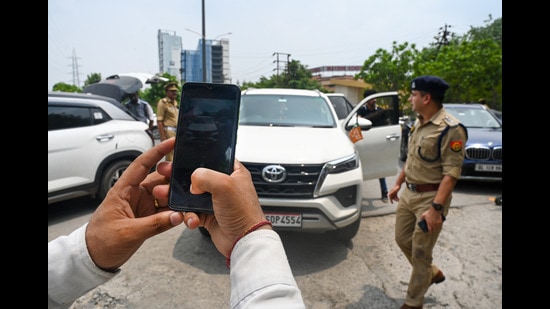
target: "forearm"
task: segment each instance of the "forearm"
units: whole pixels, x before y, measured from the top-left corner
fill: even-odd
[[[276,308],[305,308],[301,293],[294,278],[282,243],[278,234],[272,230],[262,229],[251,233],[239,240],[232,252],[230,269],[231,287],[231,308],[246,308],[261,305]]]
[[[457,182],[457,179],[451,176],[445,175],[442,179],[439,186],[436,196],[434,198],[434,202],[444,205],[446,205],[447,201],[449,201],[451,195]]]
[[[85,241],[85,235],[87,223],[67,236],[61,236],[49,242],[48,243],[48,308],[67,308],[78,298],[87,292],[114,277],[117,273],[109,273],[98,268],[93,262],[89,255]]]
[[[402,169],[398,175],[395,182],[395,186],[401,187],[401,185],[405,182],[406,178],[405,172],[406,166],[406,161]]]

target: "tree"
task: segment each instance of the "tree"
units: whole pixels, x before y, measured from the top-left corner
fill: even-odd
[[[63,83],[65,82],[60,82],[58,83],[57,83],[53,86],[52,91],[71,92],[78,92],[78,93],[82,92],[82,89],[77,86],[71,84]]]
[[[87,78],[84,83],[84,88],[89,85],[91,84],[98,83],[100,80],[101,82],[102,77],[100,73],[92,73],[88,75],[87,74]]]
[[[140,90],[140,97],[144,100],[148,102],[156,113],[158,101],[166,96],[165,92],[164,87],[168,82],[177,82],[180,86],[180,90],[182,84],[177,77],[165,72],[159,76],[163,77],[168,78],[169,81],[162,83],[151,84],[151,87],[147,88],[142,93]],[[177,101],[179,102],[181,93],[181,91],[178,95]]]
[[[402,109],[406,106],[407,100],[409,94],[408,85],[412,77],[414,60],[417,58],[418,53],[415,44],[404,43],[399,45],[394,40],[391,52],[382,49],[378,49],[375,54],[369,57],[364,63],[359,73],[355,75],[355,79],[361,79],[370,84],[378,91],[399,91]]]
[[[476,40],[474,41],[463,41],[458,44],[450,46],[446,46],[442,48],[435,61],[429,62],[419,62],[417,68],[417,75],[424,75],[428,74],[440,76],[448,82],[450,87],[445,96],[445,102],[478,102],[479,99],[486,99],[490,107],[501,110],[502,94],[502,51],[498,43],[493,40]]]
[[[257,83],[249,82],[244,82],[240,89],[253,88],[282,88],[305,89],[317,89],[321,91],[325,91],[322,85],[316,80],[312,79],[312,73],[303,65],[297,60],[292,60],[287,65],[287,69],[282,73],[278,75],[274,74],[269,79],[263,76],[260,79]]]
[[[445,96],[445,102],[477,102],[483,98],[492,109],[502,110],[502,20],[500,17],[484,27],[471,27],[470,31],[464,35],[453,39],[448,45],[444,46],[434,55],[434,50],[429,48],[423,50],[415,61],[414,70],[416,75],[438,75],[449,83],[450,87]],[[491,21],[490,15],[486,23]]]

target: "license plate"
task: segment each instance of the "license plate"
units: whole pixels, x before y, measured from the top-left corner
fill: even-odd
[[[475,167],[475,171],[496,172],[502,172],[502,165],[488,164],[476,164]]]
[[[302,215],[300,214],[278,214],[268,213],[266,214],[265,215],[267,220],[271,221],[273,226],[280,227],[301,227],[302,225]]]

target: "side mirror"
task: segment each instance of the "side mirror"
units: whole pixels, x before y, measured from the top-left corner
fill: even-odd
[[[370,130],[372,127],[372,122],[369,120],[362,117],[353,116],[346,124],[345,128],[346,130],[350,130],[357,125],[361,128],[362,131]]]

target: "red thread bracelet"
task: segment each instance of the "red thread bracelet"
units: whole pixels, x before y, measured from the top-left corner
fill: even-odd
[[[226,265],[229,270],[230,267],[230,257],[233,250],[238,241],[245,236],[261,227],[261,226],[268,225],[272,226],[272,222],[268,220],[264,220],[255,224],[245,231],[242,235],[237,238],[233,244],[228,256],[227,258],[226,256]]]

